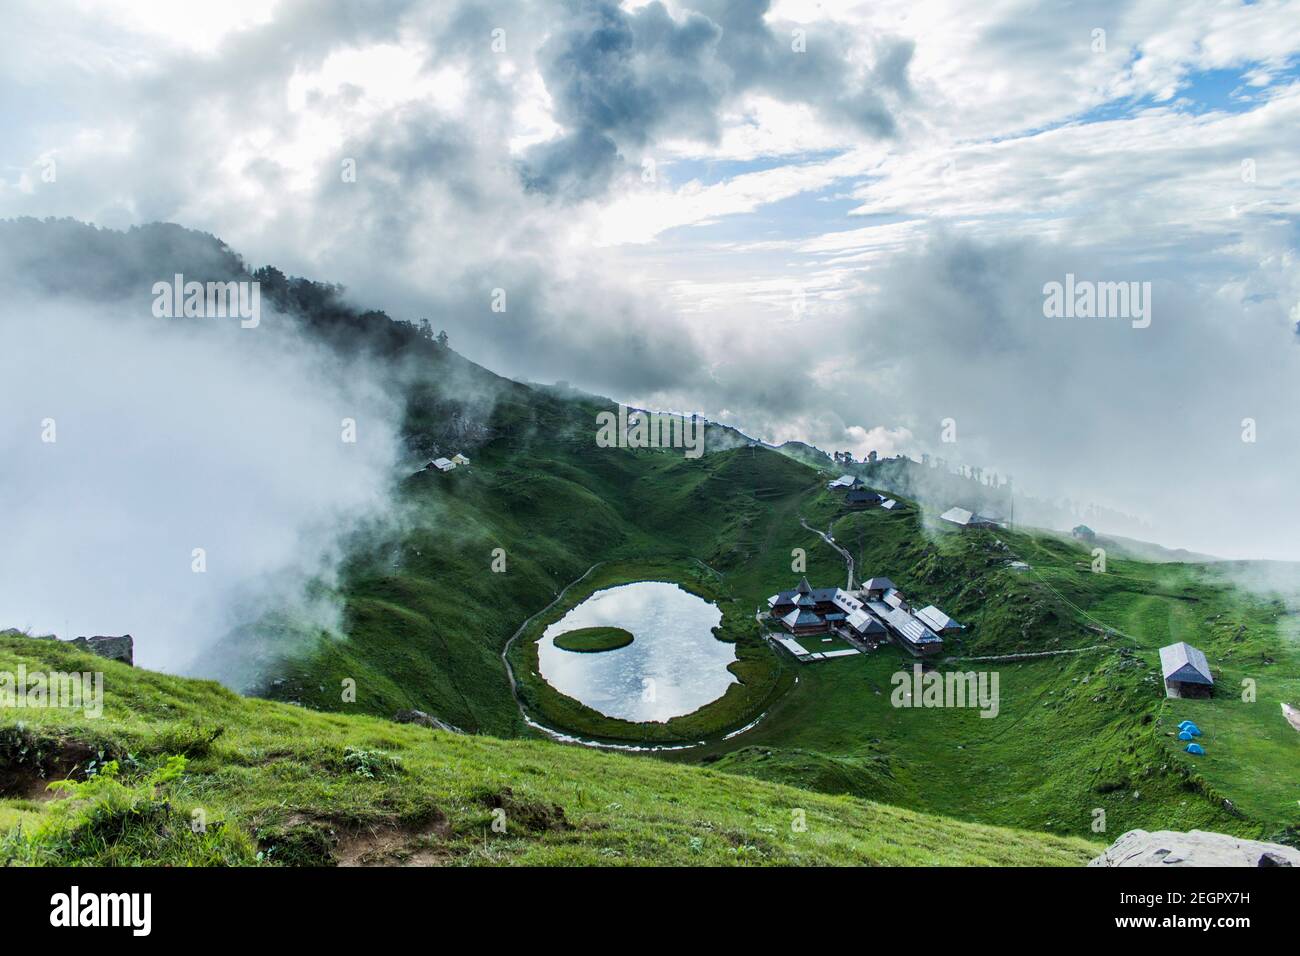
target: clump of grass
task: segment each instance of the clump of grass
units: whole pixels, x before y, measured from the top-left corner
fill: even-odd
[[[154,740],[150,741],[149,749],[156,753],[177,754],[192,758],[202,757],[210,754],[213,743],[225,733],[225,727],[221,725],[210,727],[195,723],[188,724],[171,724],[162,729]]]
[[[32,733],[22,721],[7,727],[0,727],[0,765],[11,766],[28,766],[43,777],[48,759],[57,751],[57,743],[51,739]]]
[[[219,819],[211,820],[201,808],[178,804],[169,795],[170,786],[183,776],[187,758],[174,754],[151,772],[133,781],[123,781],[117,761],[109,761],[85,781],[61,780],[51,784],[50,789],[62,792],[66,798],[55,803],[40,822],[29,828],[20,825],[0,839],[0,865],[177,866],[237,865],[255,863],[255,852],[247,834]]]
[[[345,767],[353,774],[370,779],[385,779],[401,773],[403,769],[400,758],[381,750],[370,750],[348,747],[345,751],[343,761]]]
[[[256,836],[261,849],[257,855],[258,862],[286,866],[332,866],[336,864],[334,851],[339,839],[333,828],[323,821],[300,819],[294,819],[290,821],[263,826],[257,830]]]

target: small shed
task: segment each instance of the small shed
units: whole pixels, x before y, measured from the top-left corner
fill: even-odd
[[[1161,665],[1167,698],[1210,697],[1213,692],[1213,679],[1207,659],[1202,651],[1184,642],[1180,642],[1160,648]]]
[[[461,453],[458,453],[452,456],[451,461],[458,466],[468,466],[470,463],[470,459]]]
[[[426,468],[433,468],[443,472],[447,472],[453,470],[457,467],[455,463],[449,459],[440,457],[429,462]]]

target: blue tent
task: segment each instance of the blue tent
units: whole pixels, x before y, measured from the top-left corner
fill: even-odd
[[[1194,738],[1192,734],[1186,730],[1182,730],[1178,735],[1178,739],[1182,741],[1192,741]]]
[[[1201,736],[1202,733],[1195,723],[1189,720],[1185,720],[1178,725],[1181,730],[1189,733],[1193,736]]]
[[[1193,725],[1193,722],[1189,720],[1183,720],[1178,724],[1179,730],[1185,730],[1189,725]]]
[[[1204,755],[1205,751],[1203,747],[1196,743],[1190,743],[1186,748],[1186,752],[1193,755]]]

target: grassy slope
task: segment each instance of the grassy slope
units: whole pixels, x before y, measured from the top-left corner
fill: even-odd
[[[710,586],[724,605],[750,614],[771,592],[793,584],[792,550],[804,549],[809,579],[819,585],[843,581],[842,560],[798,521],[834,527],[837,540],[855,554],[860,577],[879,572],[971,625],[953,652],[980,655],[1110,644],[1114,651],[1000,665],[1002,716],[984,721],[968,712],[897,710],[889,706],[890,674],[912,662],[896,651],[796,668],[800,682],[753,733],[669,760],[711,760],[738,749],[718,767],[882,799],[974,820],[1088,835],[1094,809],[1105,808],[1111,835],[1129,827],[1198,826],[1256,835],[1296,825],[1295,803],[1287,785],[1300,743],[1280,720],[1277,700],[1300,700],[1294,643],[1280,637],[1278,608],[1227,586],[1204,566],[1112,560],[1105,576],[1089,573],[1087,548],[1045,533],[945,532],[911,506],[846,515],[810,469],[768,450],[743,448],[690,461],[670,452],[597,449],[591,424],[600,405],[511,384],[492,412],[497,438],[478,452],[472,469],[412,478],[406,488],[414,531],[376,552],[381,558],[354,561],[349,588],[349,640],[329,644],[273,694],[326,709],[343,708],[336,689],[344,676],[358,679],[358,708],[382,715],[413,705],[468,729],[503,735],[523,734],[497,655],[510,633],[597,562],[669,563],[681,583]],[[1257,662],[1260,702],[1246,707],[1226,691],[1212,703],[1168,705],[1159,691],[1154,650],[1173,636],[1193,639],[1224,672],[1220,686],[1238,685],[1240,666]],[[735,696],[665,733],[604,720],[575,702],[538,708],[547,719],[576,732],[621,739],[692,740],[747,723],[758,710]],[[1196,763],[1172,746],[1164,733],[1192,707],[1213,712],[1223,744]],[[774,662],[763,651],[752,659],[760,682],[775,679]],[[496,546],[508,553],[507,574],[487,570]],[[569,595],[557,615],[596,586],[595,579]],[[1090,631],[1099,623],[1125,631],[1137,641]],[[1015,557],[1034,566],[1027,574],[1007,567]],[[1228,798],[1245,817],[1224,809]],[[1235,640],[1242,623],[1250,640]]]
[[[1281,719],[1277,701],[1300,698],[1300,661],[1292,625],[1279,606],[1231,587],[1213,567],[1112,561],[1104,576],[1090,573],[1087,550],[1047,534],[924,531],[918,514],[871,511],[838,519],[836,540],[855,553],[861,574],[885,573],[912,595],[939,604],[971,628],[950,645],[951,653],[971,656],[1104,645],[1101,651],[1029,661],[940,665],[962,670],[998,669],[1003,709],[996,719],[980,719],[974,711],[897,709],[889,704],[890,676],[913,661],[895,649],[801,668],[799,685],[756,730],[735,741],[669,759],[707,760],[724,769],[883,799],[961,817],[1066,833],[1089,834],[1095,808],[1106,809],[1109,835],[1134,826],[1215,829],[1251,835],[1276,835],[1297,822],[1293,769],[1300,766],[1300,738]],[[1157,647],[1183,637],[1204,648],[1219,673],[1220,694],[1212,701],[1167,702],[1159,682]],[[1187,715],[1206,728],[1208,756],[1197,760],[1184,754],[1166,734]],[[821,499],[804,509],[823,528],[836,516],[833,503]],[[1236,689],[1247,674],[1258,679],[1258,702],[1242,703]],[[1030,561],[1032,572],[1013,572],[1006,563],[1018,556]],[[1137,640],[1095,632],[1089,625],[1116,627]],[[810,581],[831,583],[835,577],[810,567]],[[787,540],[812,548],[801,528]]]
[[[465,729],[505,736],[525,735],[498,654],[513,631],[595,563],[659,563],[708,583],[725,605],[748,609],[797,579],[791,549],[806,551],[808,577],[817,585],[843,581],[843,562],[797,520],[802,515],[823,528],[838,518],[834,534],[857,555],[859,575],[882,573],[973,626],[953,652],[983,654],[1109,644],[1114,651],[1002,665],[1003,714],[993,721],[956,711],[895,710],[887,704],[890,674],[912,662],[894,650],[786,670],[758,654],[747,662],[758,679],[795,673],[799,681],[752,732],[704,750],[668,756],[832,792],[870,796],[979,821],[1082,834],[1095,806],[1108,810],[1110,836],[1127,826],[1210,826],[1244,833],[1273,832],[1298,822],[1292,782],[1300,762],[1300,738],[1281,721],[1278,700],[1300,703],[1300,618],[1229,587],[1213,568],[1112,560],[1108,575],[1088,574],[1085,549],[1043,534],[926,534],[914,505],[844,517],[811,468],[769,450],[743,448],[690,462],[670,452],[597,449],[593,440],[599,403],[567,390],[531,388],[501,379],[447,350],[420,343],[380,314],[354,315],[322,288],[298,281],[265,286],[298,302],[322,337],[393,363],[410,402],[403,429],[415,448],[448,453],[461,445],[460,424],[487,424],[493,437],[485,445],[470,439],[473,468],[410,478],[403,487],[404,532],[363,543],[344,572],[345,636],[277,660],[270,649],[302,645],[259,638],[224,651],[270,672],[263,694],[320,709],[382,715],[417,706]],[[141,674],[135,702],[143,710],[86,728],[161,753],[187,736],[168,724],[201,704],[232,727],[211,756],[199,758],[183,788],[207,788],[242,819],[283,827],[269,796],[300,802],[318,817],[337,799],[346,824],[375,812],[414,825],[416,794],[375,790],[338,773],[344,738],[366,744],[423,739],[412,729],[235,699],[212,688]],[[1214,701],[1170,704],[1160,694],[1154,649],[1172,637],[1188,637],[1204,649],[1219,672],[1221,693]],[[448,738],[516,768],[523,759],[555,768],[547,787],[586,777],[597,756],[534,746]],[[1185,714],[1203,723],[1209,754],[1194,763],[1165,734]],[[1244,677],[1258,681],[1258,702],[1245,705],[1235,691]],[[426,782],[447,768],[414,771],[419,791],[447,794]],[[645,760],[641,773],[676,780],[673,767]],[[720,728],[742,718],[744,707],[707,716]],[[507,573],[491,573],[495,548],[507,552]],[[1010,557],[1022,557],[1035,567],[1024,575],[1007,569]],[[811,448],[787,449],[810,463],[827,462]],[[1098,623],[1123,630],[1132,640],[1087,630]],[[339,694],[344,679],[356,682],[355,704]],[[163,707],[166,694],[189,696],[188,704]],[[237,841],[212,852],[242,853]],[[27,812],[9,804],[0,819]],[[318,738],[319,755],[301,738]],[[486,758],[474,773],[491,775]]]
[[[0,862],[254,863],[259,850],[265,863],[398,862],[469,864],[944,864],[1067,865],[1084,863],[1099,847],[1094,843],[961,823],[851,798],[826,796],[756,781],[740,789],[730,775],[537,741],[507,741],[439,732],[369,717],[319,713],[289,705],[238,697],[215,684],[136,670],[47,642],[0,637],[0,670],[103,670],[108,704],[100,721],[57,710],[0,711],[0,744],[7,767],[60,776],[75,769],[65,761],[97,751],[128,764],[122,793],[49,800],[0,798]],[[177,780],[154,788],[139,782],[177,752],[190,753],[188,766]],[[198,807],[207,815],[207,834],[193,834],[187,824]],[[492,831],[496,809],[505,810],[506,833]],[[805,812],[807,830],[793,828],[794,810]]]
[[[512,632],[594,564],[625,559],[698,563],[751,550],[753,540],[784,520],[816,476],[773,452],[743,449],[690,461],[670,452],[603,449],[594,446],[595,401],[567,400],[508,382],[491,413],[496,438],[476,453],[473,467],[448,474],[416,473],[402,489],[408,530],[399,538],[370,543],[351,560],[346,577],[346,641],[323,641],[314,651],[270,664],[271,679],[255,689],[263,695],[327,710],[342,709],[341,681],[356,680],[358,707],[381,716],[414,706],[468,730],[503,735],[524,734],[498,656]],[[493,552],[505,550],[506,573],[492,573]],[[732,595],[715,580],[714,597],[726,602]],[[776,662],[766,658],[752,670],[774,670]]]

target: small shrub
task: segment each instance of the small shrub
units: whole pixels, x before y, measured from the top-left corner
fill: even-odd
[[[366,750],[349,747],[344,752],[344,766],[353,774],[370,779],[382,779],[399,774],[403,770],[400,758],[381,750]]]

